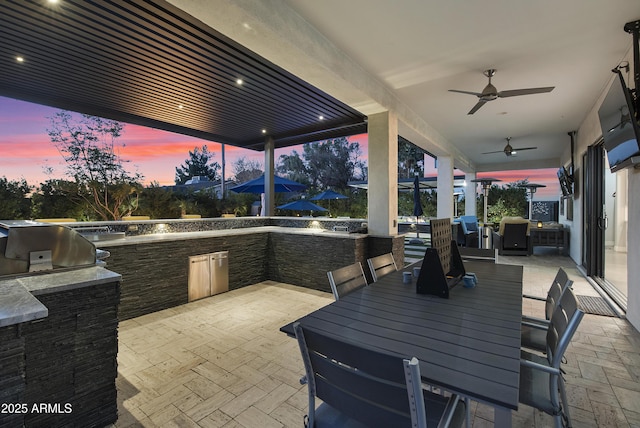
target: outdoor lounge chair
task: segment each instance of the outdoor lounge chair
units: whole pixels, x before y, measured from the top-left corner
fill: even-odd
[[[327,274],[334,297],[337,301],[343,296],[355,290],[367,285],[367,281],[360,261],[353,264],[333,271],[327,272]]]
[[[577,300],[572,290],[568,287],[562,296],[551,318],[546,337],[546,356],[528,352],[521,351],[519,402],[535,408],[553,416],[555,428],[571,427],[571,422],[561,366],[564,354],[584,314],[577,306]]]
[[[498,233],[493,232],[494,245],[498,250],[499,255],[528,255],[532,254],[532,248],[530,244],[529,229],[530,231],[530,222],[522,217],[504,217],[501,221]]]
[[[416,427],[420,428],[437,427],[461,427],[465,420],[465,402],[456,394],[449,397],[422,390],[419,362],[416,358],[407,358],[383,353],[362,347],[355,343],[338,340],[323,332],[304,327],[299,323],[294,323],[294,329],[301,353],[307,380],[309,406],[304,427]],[[323,401],[316,409],[315,397]]]
[[[477,248],[479,243],[479,229],[478,220],[476,216],[460,216],[460,223],[464,237],[466,247],[470,247]]]

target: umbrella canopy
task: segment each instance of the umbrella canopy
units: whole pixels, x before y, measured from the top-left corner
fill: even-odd
[[[328,211],[324,208],[309,201],[305,200],[296,200],[298,201],[291,202],[277,207],[278,209],[282,209],[298,211]]]
[[[311,198],[310,200],[322,200],[341,199],[348,199],[348,197],[332,190],[327,190]]]
[[[229,189],[237,193],[265,193],[265,179],[264,175]],[[307,186],[278,176],[274,176],[274,190],[276,193],[297,192],[305,190]]]
[[[414,202],[413,215],[417,217],[422,216],[423,214],[423,209],[421,204],[420,193],[420,181],[418,176],[416,176],[414,180],[414,187],[413,192]]]

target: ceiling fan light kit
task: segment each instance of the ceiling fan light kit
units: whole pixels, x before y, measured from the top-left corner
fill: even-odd
[[[537,147],[535,147],[513,148],[510,144],[511,137],[507,137],[506,139],[507,141],[507,145],[502,150],[482,153],[484,156],[484,154],[488,154],[503,153],[508,157],[516,155],[518,151],[533,150],[537,149]]]
[[[498,91],[496,87],[491,82],[492,77],[496,74],[496,69],[489,69],[482,72],[489,80],[487,86],[480,93],[475,92],[451,89],[448,91],[472,95],[473,95],[479,98],[479,100],[476,104],[468,113],[468,115],[474,114],[478,110],[486,103],[494,100],[498,98],[503,98],[517,96],[528,95],[551,92],[556,87],[545,87],[535,88],[519,89],[503,91]]]

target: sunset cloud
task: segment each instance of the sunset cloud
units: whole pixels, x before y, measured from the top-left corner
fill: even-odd
[[[12,180],[24,178],[32,186],[53,177],[60,178],[64,176],[65,166],[61,155],[50,141],[46,130],[50,125],[48,117],[52,116],[60,110],[8,98],[0,98],[0,175]],[[120,156],[127,161],[126,168],[131,172],[137,171],[145,177],[144,184],[156,182],[162,185],[174,184],[175,168],[181,166],[189,157],[189,151],[207,144],[209,151],[214,153],[213,161],[222,163],[221,144],[188,136],[126,123],[120,142],[125,146],[119,149]],[[535,196],[535,200],[558,200],[560,192],[555,170],[540,170],[512,171],[493,172],[488,175],[501,179],[504,184],[527,178],[531,182],[546,184],[547,188],[539,189]],[[241,157],[264,164],[264,153],[225,145],[225,159],[227,167],[227,176],[231,176],[233,164]],[[361,152],[361,160],[367,161],[368,134],[361,134],[349,137],[349,141],[359,143]],[[275,150],[276,163],[281,154],[287,154],[294,150],[301,154],[304,148],[300,145]],[[43,173],[46,166],[54,169],[51,177]]]

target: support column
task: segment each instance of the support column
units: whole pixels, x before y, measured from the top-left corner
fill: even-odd
[[[438,156],[437,161],[437,218],[453,218],[454,178],[453,158],[449,156]]]
[[[368,116],[368,230],[371,235],[390,236],[397,234],[397,194],[398,132],[397,117],[395,113],[386,111]]]
[[[471,181],[477,179],[477,175],[474,171],[474,173],[465,173],[465,215],[473,216],[477,216],[477,184]]]
[[[274,172],[274,153],[275,147],[274,140],[270,137],[268,137],[265,143],[264,149],[265,153],[265,169],[264,173],[265,181],[264,203],[265,207],[264,211],[266,216],[273,216],[275,212]]]

